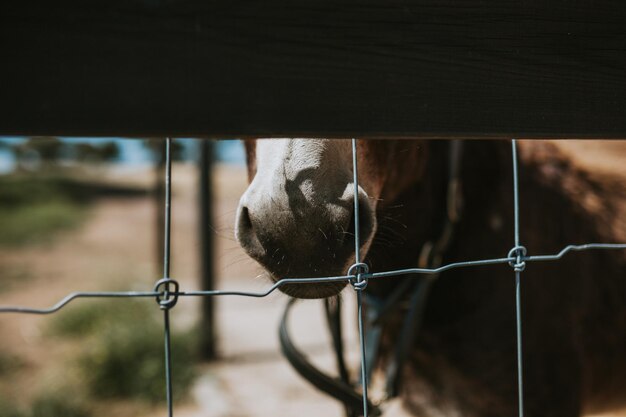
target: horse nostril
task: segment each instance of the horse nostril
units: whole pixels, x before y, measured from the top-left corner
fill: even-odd
[[[373,212],[366,198],[359,198],[359,224],[361,229],[360,231],[361,243],[365,242],[365,241],[370,239],[372,234],[374,230],[374,221]]]
[[[262,245],[261,245],[254,229],[252,221],[248,207],[244,206],[241,206],[237,215],[236,228],[236,238],[247,253],[254,258],[261,256],[264,252]]]
[[[359,218],[359,234],[360,244],[362,245],[370,238],[374,228],[372,211],[366,197],[359,196],[358,204]],[[354,237],[355,235],[355,228],[356,224],[355,219],[355,213],[353,209],[348,226],[347,235]],[[354,241],[350,239],[345,239],[343,244],[353,245]]]
[[[243,206],[239,214],[238,225],[240,229],[244,229],[247,231],[251,231],[252,229],[252,225],[250,217],[248,208],[245,206]]]

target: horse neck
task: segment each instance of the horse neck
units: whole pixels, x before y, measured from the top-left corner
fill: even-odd
[[[377,271],[417,267],[420,253],[426,243],[438,240],[442,233],[447,219],[448,188],[450,179],[450,155],[451,143],[447,141],[426,141],[427,155],[421,178],[415,185],[408,189],[393,201],[389,201],[379,207],[377,215],[379,227],[368,258],[373,270]],[[460,163],[462,188],[466,191],[462,197],[465,205],[476,206],[481,204],[490,206],[497,203],[489,193],[497,189],[503,170],[502,163],[504,152],[503,143],[489,142],[466,142]],[[472,208],[471,212],[461,217],[461,223],[470,225],[489,215]],[[393,290],[399,280],[391,280],[374,286],[373,290],[383,295]],[[462,252],[451,257],[447,252],[444,256],[445,261],[461,260]]]
[[[626,382],[626,361],[620,353],[626,345],[626,283],[622,278],[626,260],[618,252],[596,252],[570,255],[557,263],[533,263],[523,274],[523,306],[525,351],[530,370],[526,375],[530,384],[567,385],[572,395],[580,397],[586,406],[623,404],[623,387]],[[481,372],[483,363],[502,364],[492,374],[504,376],[514,371],[515,332],[509,330],[515,327],[513,273],[508,265],[451,270],[441,276],[433,287],[427,305],[418,345],[426,360],[420,365],[431,368],[435,357],[445,358],[446,365],[455,369],[460,379],[479,380],[485,376]],[[605,192],[594,192],[599,186],[567,162],[567,158],[549,149],[549,144],[531,144],[534,148],[520,154],[520,221],[522,242],[533,255],[557,253],[565,244],[615,240],[600,225],[610,221],[610,203]],[[453,243],[444,257],[444,263],[502,257],[513,247],[513,188],[510,142],[487,143],[468,142],[463,161],[464,210]],[[583,196],[593,195],[601,199],[605,214],[587,211],[581,203]],[[505,379],[513,381],[515,377],[505,378],[495,377],[486,386],[497,386]],[[558,176],[546,178],[546,167],[558,169]],[[553,364],[546,352],[559,352],[560,360]],[[542,375],[540,370],[550,366],[555,368],[554,375]],[[485,346],[496,347],[485,352]],[[497,333],[501,335],[496,341],[493,335]]]

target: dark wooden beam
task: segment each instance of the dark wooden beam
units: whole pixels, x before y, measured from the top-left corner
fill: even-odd
[[[5,0],[0,4],[0,134],[40,135],[175,136],[231,137],[246,136],[413,137],[626,138],[626,3],[622,0],[157,0]]]

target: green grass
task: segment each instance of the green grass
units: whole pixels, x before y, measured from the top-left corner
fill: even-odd
[[[0,247],[18,246],[49,241],[57,232],[77,227],[85,219],[89,203],[100,196],[129,197],[147,195],[146,190],[130,187],[87,181],[79,175],[60,171],[38,173],[19,173],[0,177]]]
[[[35,399],[31,407],[30,413],[25,416],[29,417],[90,417],[91,413],[86,405],[81,400],[76,398],[72,392],[68,391],[48,393]]]
[[[118,323],[123,327],[135,318],[148,323],[148,327],[153,327],[157,324],[154,315],[160,312],[154,300],[138,299],[110,299],[108,300],[88,300],[82,303],[77,303],[68,307],[51,318],[48,331],[53,335],[68,337],[86,337],[99,331],[103,326],[107,327],[111,324]]]
[[[6,375],[11,373],[17,371],[22,368],[24,364],[21,358],[13,354],[9,354],[4,352],[0,352],[0,378],[6,377]]]
[[[54,236],[56,232],[74,228],[80,224],[86,217],[86,206],[70,202],[57,200],[44,203],[39,203],[16,208],[0,208],[0,244],[4,246],[16,246],[47,241]]]
[[[86,405],[81,400],[76,398],[72,392],[65,391],[59,392],[49,392],[37,397],[29,407],[20,408],[6,398],[0,396],[0,417],[90,417],[91,413]]]
[[[20,207],[25,205],[43,203],[61,200],[70,201],[76,203],[87,203],[99,197],[107,196],[120,197],[139,197],[148,195],[148,191],[141,188],[99,182],[98,177],[89,177],[84,173],[59,170],[57,171],[46,171],[38,173],[22,173],[0,176],[0,207]]]
[[[75,362],[91,396],[98,399],[136,399],[152,403],[161,403],[165,401],[165,379],[162,314],[153,300],[107,300],[80,305],[75,308],[65,311],[51,322],[49,331],[55,335],[74,338],[82,337],[82,352]],[[195,349],[197,345],[193,333],[172,332],[172,353],[174,364],[172,379],[175,400],[183,399],[195,376],[194,365],[196,360]]]
[[[8,176],[0,177],[0,235],[0,246],[18,246],[45,241],[51,238],[58,231],[75,227],[85,218],[85,206],[86,200],[77,194],[71,186],[69,180],[60,177],[30,174],[17,174]]]
[[[0,417],[26,417],[26,415],[20,410],[18,408],[14,403],[4,396],[0,396]]]
[[[94,342],[80,358],[79,363],[87,379],[92,395],[99,398],[112,398],[141,399],[153,403],[161,403],[165,401],[165,372],[163,338],[162,326],[153,326],[143,322],[133,322],[129,325],[110,326],[99,332]],[[195,376],[193,365],[193,344],[191,335],[172,334],[172,348],[173,364],[172,382],[175,400],[182,399],[185,395]]]

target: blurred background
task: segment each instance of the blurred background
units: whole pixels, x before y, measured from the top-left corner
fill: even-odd
[[[0,138],[0,304],[48,307],[72,291],[149,290],[162,275],[163,185],[163,140],[38,138]],[[0,315],[0,417],[35,417],[142,416],[165,415],[165,394],[162,314],[154,299],[80,299],[51,316]],[[278,322],[287,297],[277,293],[263,299],[232,297],[213,299],[207,310],[201,299],[183,298],[172,311],[175,413],[181,416],[341,415],[341,408],[300,379],[281,356],[277,338]],[[202,194],[210,185],[209,235],[213,262],[207,265],[215,288],[262,290],[270,284],[259,277],[260,270],[240,249],[234,238],[233,224],[237,203],[247,184],[243,146],[238,140],[206,141],[178,138],[174,143],[172,222],[172,274],[185,290],[204,288],[202,230]],[[300,303],[294,314],[294,339],[323,368],[333,365],[320,302]],[[202,167],[200,157],[208,148],[211,168]],[[204,184],[199,172],[207,170]]]
[[[93,139],[0,137],[0,304],[47,308],[72,291],[140,290],[148,292],[162,275],[163,183],[163,141],[114,138]],[[148,416],[165,415],[165,403],[162,314],[154,299],[80,299],[51,316],[0,314],[0,417],[49,417]],[[277,336],[279,319],[287,297],[275,292],[264,299],[226,297],[209,300],[182,298],[172,311],[175,414],[179,416],[342,416],[339,405],[304,382],[281,357]],[[207,141],[177,138],[174,147],[172,221],[172,275],[184,290],[205,288],[263,290],[270,284],[259,276],[261,270],[242,251],[234,238],[233,224],[237,203],[247,184],[243,148],[238,140]],[[291,323],[295,341],[317,365],[332,372],[334,364],[320,301],[300,302]],[[597,175],[626,179],[626,142],[557,142],[582,167]],[[353,371],[359,370],[354,315],[345,314],[347,349]],[[353,302],[351,292],[344,293],[349,313]]]

